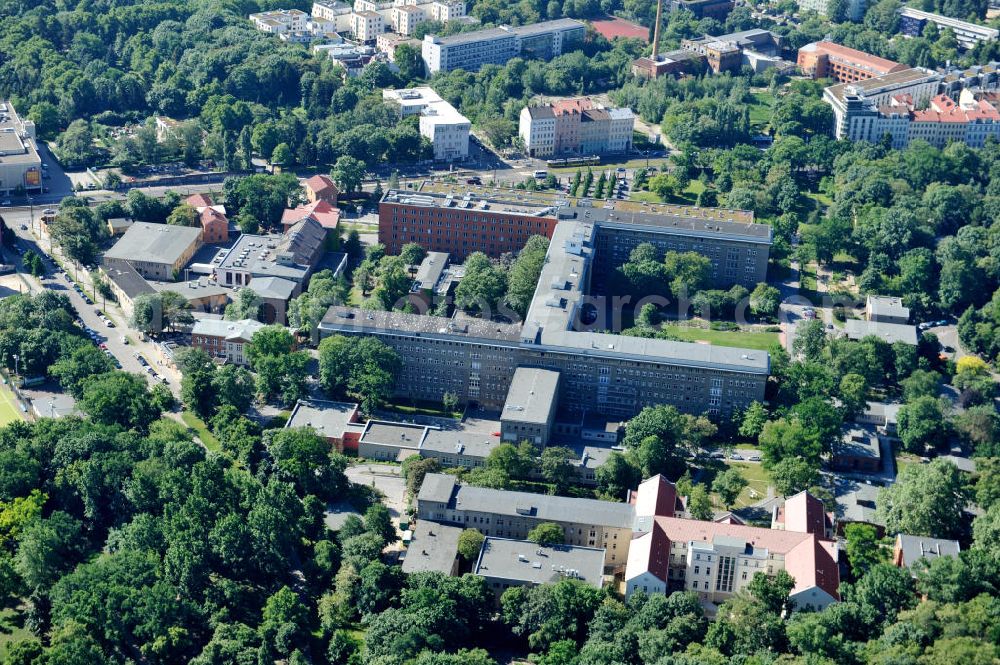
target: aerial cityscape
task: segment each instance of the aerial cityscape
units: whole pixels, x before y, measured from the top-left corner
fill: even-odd
[[[988,0],[321,0],[34,0],[0,7],[0,665],[1000,665],[1000,3]]]

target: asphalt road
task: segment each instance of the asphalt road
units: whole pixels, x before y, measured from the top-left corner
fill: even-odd
[[[137,351],[142,355],[157,374],[165,377],[172,392],[179,396],[179,374],[157,364],[157,356],[151,343],[141,341],[137,333],[129,329],[123,315],[115,304],[100,299],[92,304],[87,304],[82,295],[75,290],[70,277],[74,270],[70,267],[69,273],[56,273],[53,269],[58,267],[50,255],[50,247],[47,241],[39,242],[32,234],[32,228],[20,229],[21,224],[29,225],[29,210],[4,210],[3,215],[8,226],[18,237],[18,245],[24,249],[33,249],[45,257],[49,275],[40,281],[43,287],[68,296],[84,325],[97,332],[96,343],[105,345],[121,364],[123,370],[144,375],[152,386],[154,378],[134,356]],[[75,270],[77,280],[87,288],[87,295],[94,301],[93,287],[85,270]],[[116,327],[109,327],[100,319],[99,308],[103,309]],[[127,335],[129,339],[128,344],[122,340]]]

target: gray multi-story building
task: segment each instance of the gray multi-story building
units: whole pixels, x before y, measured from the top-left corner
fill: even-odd
[[[494,257],[520,250],[531,235],[544,235],[552,239],[557,224],[579,220],[594,225],[596,287],[601,287],[607,274],[627,261],[632,250],[641,243],[652,243],[662,251],[695,251],[712,260],[712,286],[722,289],[738,283],[751,288],[766,278],[773,227],[755,223],[752,211],[611,200],[603,202],[567,197],[564,193],[530,192],[483,187],[469,188],[437,183],[423,183],[419,192],[390,190],[380,203],[379,239],[390,253],[398,253],[406,243],[417,242],[427,251],[451,252],[452,260],[460,260],[477,250]]]
[[[420,489],[417,502],[418,519],[473,528],[490,537],[526,539],[530,531],[541,523],[554,523],[563,528],[566,545],[603,548],[605,552],[605,566],[625,565],[637,509],[633,504],[490,489],[459,484],[454,476],[443,474],[427,474]]]
[[[426,35],[422,44],[422,58],[429,74],[460,69],[468,71],[476,71],[485,64],[503,64],[514,57],[521,56],[548,60],[562,54],[570,44],[582,42],[585,32],[584,23],[571,19],[559,19],[518,27],[503,26],[442,37],[434,35]]]
[[[626,336],[597,332],[614,327],[585,313],[597,309],[588,293],[595,261],[597,223],[589,219],[589,210],[581,219],[566,219],[556,223],[540,278],[523,326],[480,319],[465,320],[392,312],[375,312],[332,306],[318,328],[321,336],[343,334],[376,336],[399,353],[405,366],[396,379],[396,393],[418,399],[440,401],[444,392],[454,392],[461,400],[500,410],[506,402],[516,367],[538,368],[558,373],[559,408],[572,413],[595,413],[616,418],[630,418],[646,406],[670,403],[683,412],[727,416],[762,398],[769,370],[769,355],[763,351]],[[662,233],[671,238],[679,229],[667,224]],[[646,231],[655,236],[655,225]],[[607,232],[616,233],[615,224]]]

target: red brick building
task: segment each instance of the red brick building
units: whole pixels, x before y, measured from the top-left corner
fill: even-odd
[[[828,41],[820,41],[803,46],[798,53],[797,65],[803,73],[814,78],[830,78],[841,83],[850,83],[909,69],[909,66],[892,61]]]
[[[389,191],[379,205],[379,242],[385,244],[388,254],[398,254],[403,245],[412,242],[420,244],[426,251],[448,252],[454,261],[462,261],[471,253],[478,251],[497,258],[504,253],[520,251],[531,236],[542,235],[551,238],[557,219],[553,216],[538,216],[538,206],[518,206],[506,203],[494,206],[481,200],[465,201],[459,198],[447,198],[442,195]]]

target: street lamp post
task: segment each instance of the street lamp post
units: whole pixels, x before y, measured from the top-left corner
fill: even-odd
[[[15,377],[19,377],[18,364],[19,358],[18,354],[13,354],[13,358],[15,362]]]

